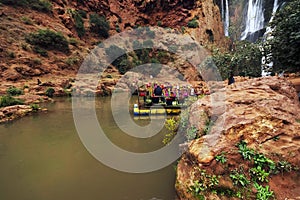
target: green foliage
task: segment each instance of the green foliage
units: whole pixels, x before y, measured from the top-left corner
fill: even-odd
[[[83,10],[78,10],[78,13],[81,17],[86,19],[87,17],[87,12]]]
[[[260,43],[251,43],[247,41],[238,41],[234,44],[235,48],[231,52],[221,51],[218,49],[213,49],[212,59],[215,65],[217,66],[222,77],[224,79],[228,78],[228,76],[232,71],[235,75],[244,76],[257,77],[261,76],[261,64],[262,54],[260,48]]]
[[[199,26],[199,24],[197,18],[196,17],[194,18],[188,22],[187,26],[190,28],[198,28]]]
[[[238,143],[238,146],[239,152],[245,160],[250,160],[254,157],[255,153],[254,150],[247,147],[247,143],[244,141],[240,141],[242,142]]]
[[[220,177],[215,176],[217,175],[213,175],[207,174],[205,170],[201,170],[200,172],[199,179],[194,181],[193,183],[188,189],[194,196],[201,199],[203,195],[204,192],[209,191],[217,191],[214,189],[216,189],[219,183],[219,179]]]
[[[47,13],[52,11],[52,3],[47,0],[1,0],[0,2],[7,5],[17,6],[22,7],[31,8],[38,11],[45,12]]]
[[[5,96],[1,96],[0,99],[0,107],[3,107],[15,105],[21,105],[25,103],[22,100],[18,99],[15,98],[9,95],[3,95]]]
[[[274,197],[273,193],[274,192],[269,190],[269,186],[264,187],[255,182],[254,184],[254,188],[255,187],[257,191],[256,198],[258,200],[267,200]]]
[[[77,46],[78,44],[78,40],[75,39],[77,38],[70,38],[69,40],[69,44],[74,45],[72,46]]]
[[[50,97],[51,98],[52,98],[55,92],[55,91],[52,87],[48,87],[50,88],[47,88],[46,93],[45,91],[46,96]]]
[[[37,31],[38,32],[28,34],[25,39],[27,40],[25,41],[37,47],[44,48],[50,50],[56,50],[66,53],[70,52],[69,51],[69,43],[67,39],[60,33],[53,31],[49,29],[46,29],[44,30],[41,29]]]
[[[38,104],[31,104],[30,106],[34,112],[37,112],[39,109],[40,108]]]
[[[206,122],[205,126],[203,130],[203,135],[205,135],[209,134],[214,123],[214,122],[209,119],[206,121]]]
[[[216,161],[221,162],[219,163],[225,164],[227,161],[227,159],[225,155],[225,152],[222,152],[222,153],[218,155],[215,157]]]
[[[85,32],[84,22],[81,15],[79,14],[80,13],[75,11],[73,15],[73,16],[75,23],[75,28],[77,32],[78,36],[78,37],[82,38],[85,34],[86,30]]]
[[[198,130],[195,126],[192,126],[188,128],[186,133],[186,137],[188,141],[192,140],[197,138],[197,134]]]
[[[40,55],[44,57],[48,57],[48,53],[45,49],[41,48],[38,46],[34,46],[33,50],[34,52],[39,54]]]
[[[32,9],[39,11],[49,13],[47,12],[51,12],[52,8],[52,6],[51,2],[50,2],[47,0],[27,0],[29,1],[31,5],[30,5]]]
[[[186,28],[183,26],[181,26],[181,32],[184,33],[185,33]]]
[[[33,21],[28,17],[27,16],[23,16],[20,18],[22,22],[28,25],[33,25]]]
[[[282,173],[284,172],[288,172],[292,171],[293,167],[294,166],[290,165],[292,164],[286,161],[279,161],[276,166],[277,170],[278,170]]]
[[[100,16],[97,14],[90,14],[90,21],[91,31],[98,34],[100,37],[104,37],[105,38],[109,37],[109,35],[108,31],[110,30],[110,26],[109,23],[104,16]]]
[[[274,170],[275,170],[276,166],[275,162],[272,160],[268,158],[263,154],[257,154],[259,153],[255,154],[253,159],[256,166],[260,166],[262,168],[268,169],[269,171],[270,172]]]
[[[165,126],[168,132],[165,135],[163,140],[163,144],[167,145],[167,144],[171,142],[171,141],[175,136],[177,133],[178,128],[179,124],[179,121],[173,117],[172,118],[166,119],[165,122]]]
[[[21,89],[14,87],[16,86],[12,86],[8,88],[6,92],[7,92],[7,94],[11,96],[15,96],[23,94],[23,91]]]
[[[244,173],[236,171],[235,169],[230,175],[230,177],[232,180],[234,185],[238,186],[239,185],[243,187],[247,187],[245,186],[249,185],[250,181],[247,178]]]
[[[288,72],[299,72],[300,68],[300,47],[299,49],[300,43],[300,0],[291,0],[284,5],[276,14],[271,24],[271,28],[274,30],[271,33],[272,37],[269,41],[265,46],[266,55],[270,54],[274,63],[272,71],[275,72],[287,71]]]
[[[250,169],[250,173],[254,181],[267,182],[268,182],[268,177],[270,173],[266,172],[261,166],[256,166],[258,167],[252,168]]]
[[[75,57],[68,57],[65,61],[66,64],[70,66],[72,66],[78,64],[79,60],[79,58]]]

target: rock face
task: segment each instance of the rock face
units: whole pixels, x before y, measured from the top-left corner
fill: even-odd
[[[138,26],[160,26],[173,29],[180,31],[182,27],[186,27],[186,32],[191,34],[198,43],[202,44],[213,43],[222,47],[226,43],[222,23],[218,6],[214,4],[213,0],[201,1],[184,1],[180,0],[164,1],[154,1],[126,0],[122,1],[112,0],[98,1],[94,0],[90,1],[80,1],[56,0],[52,2],[52,9],[51,13],[45,13],[21,7],[8,6],[4,4],[0,7],[0,17],[2,22],[0,28],[0,58],[3,64],[0,67],[0,79],[4,81],[17,81],[21,79],[29,79],[36,76],[40,77],[49,74],[60,76],[66,76],[74,75],[86,55],[103,39],[90,32],[89,14],[96,13],[106,18],[110,25],[110,36],[118,32],[135,28]],[[60,32],[69,40],[74,40],[69,46],[71,51],[66,54],[56,51],[47,51],[47,55],[40,53],[31,45],[25,41],[26,35],[40,29],[49,29]],[[81,11],[86,13],[87,17],[82,18],[84,27],[86,32],[84,36],[79,39],[76,29],[76,23],[72,16],[74,11]],[[187,23],[194,18],[197,17],[199,28],[188,28]]]
[[[197,101],[191,108],[190,124],[197,124],[200,129],[204,127],[203,116],[214,122],[209,133],[191,142],[188,149],[182,157],[178,165],[176,187],[179,199],[197,199],[203,197],[210,199],[255,199],[260,194],[261,190],[254,186],[254,181],[263,186],[269,185],[276,199],[296,199],[300,197],[300,174],[299,170],[300,164],[300,111],[299,102],[296,91],[291,83],[281,78],[272,77],[266,78],[251,79],[228,86],[224,89],[218,86],[213,89],[212,94]],[[264,176],[256,171],[259,168],[269,175]],[[225,98],[222,104],[222,94]]]

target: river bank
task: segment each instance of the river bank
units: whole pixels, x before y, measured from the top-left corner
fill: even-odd
[[[14,87],[23,92],[21,93],[23,94],[12,97],[23,101],[22,105],[13,105],[0,108],[0,123],[11,121],[27,115],[34,112],[45,111],[45,109],[38,107],[39,104],[53,101],[52,97],[70,97],[75,90],[77,95],[90,96],[110,96],[117,85],[117,89],[136,88],[140,84],[148,83],[150,81],[158,81],[156,80],[146,79],[134,73],[130,73],[124,78],[120,77],[120,75],[112,76],[108,76],[108,74],[103,74],[100,76],[96,74],[86,74],[83,81],[76,82],[76,76],[72,74],[68,76],[45,76],[16,82],[10,81],[3,81],[0,87],[0,96],[6,96],[9,88]],[[194,88],[205,91],[206,95],[210,93],[208,87],[204,81],[199,81],[183,82],[183,81],[168,79],[164,74],[164,79],[162,77],[157,80],[163,80],[161,83],[170,83],[174,82],[178,84],[189,84]],[[300,77],[286,77],[286,79],[292,82],[298,92],[300,92]],[[242,82],[250,78],[245,77],[235,77],[236,82]],[[92,85],[94,80],[100,80],[97,86]],[[227,80],[222,83],[225,87],[227,84]]]

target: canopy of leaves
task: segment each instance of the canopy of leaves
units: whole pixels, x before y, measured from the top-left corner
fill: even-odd
[[[300,43],[300,0],[293,0],[283,6],[276,14],[273,21],[271,23],[271,27],[273,30],[271,34],[272,38],[269,43],[269,45],[273,61],[274,62],[273,71],[274,72],[284,71],[295,72],[300,70],[300,47],[299,49]]]
[[[227,78],[232,71],[234,75],[244,76],[257,77],[261,76],[261,62],[262,54],[259,48],[260,44],[256,43],[251,43],[247,41],[239,41],[235,43],[233,51],[227,52],[223,52],[218,49],[213,50],[212,58],[215,65],[217,66],[223,79]]]

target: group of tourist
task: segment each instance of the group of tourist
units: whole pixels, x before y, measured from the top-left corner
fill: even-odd
[[[154,103],[163,102],[167,104],[167,105],[171,105],[175,101],[179,101],[177,102],[182,103],[187,97],[192,96],[197,96],[203,94],[207,94],[207,91],[198,88],[194,88],[190,86],[184,85],[183,86],[177,85],[173,85],[169,84],[167,85],[155,83],[151,84],[152,83],[148,83],[139,88],[139,96],[145,97],[144,98],[145,103],[148,100],[149,103]],[[151,102],[149,100],[150,98]]]

